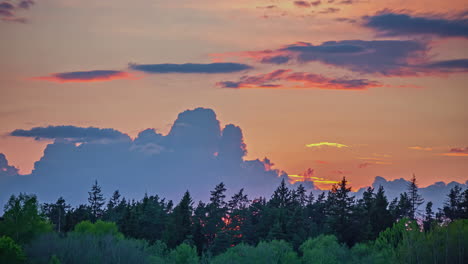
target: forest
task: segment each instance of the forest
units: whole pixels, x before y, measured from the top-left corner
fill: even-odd
[[[177,204],[156,195],[145,194],[142,200],[128,200],[115,191],[111,197],[105,198],[97,181],[91,186],[87,203],[72,208],[61,196],[55,203],[40,203],[34,194],[12,195],[5,206],[3,215],[0,219],[0,263],[68,264],[109,263],[224,263],[419,263],[464,263],[468,258],[468,191],[455,186],[448,194],[443,208],[433,209],[430,201],[425,202],[419,193],[415,176],[398,198],[388,201],[383,187],[376,189],[369,187],[360,198],[354,197],[345,177],[330,190],[315,197],[312,192],[308,193],[301,184],[296,188],[288,187],[284,179],[269,199],[263,197],[251,199],[241,189],[231,197],[226,197],[226,186],[221,182],[210,193],[210,201],[194,203],[188,190]]]

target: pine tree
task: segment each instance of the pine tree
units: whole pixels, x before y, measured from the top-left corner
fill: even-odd
[[[444,204],[443,210],[445,217],[446,217],[452,221],[458,219],[460,219],[462,215],[462,205],[463,197],[461,191],[462,191],[461,187],[457,186],[454,186],[450,191],[448,195],[448,199]]]
[[[411,219],[415,219],[417,212],[419,206],[424,203],[424,199],[422,197],[418,192],[418,186],[416,182],[416,177],[414,173],[413,176],[408,185],[408,189],[407,191],[409,198],[409,200],[411,205],[409,213],[409,218]]]
[[[92,222],[94,222],[100,218],[102,216],[103,212],[103,208],[102,208],[105,203],[105,200],[102,193],[101,188],[98,184],[97,180],[96,180],[92,187],[90,192],[88,192],[89,196],[88,200],[91,211],[92,218]]]

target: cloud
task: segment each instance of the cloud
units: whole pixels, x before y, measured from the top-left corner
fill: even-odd
[[[390,77],[395,76],[444,76],[448,74],[468,72],[468,59],[463,58],[435,61],[430,60],[429,52],[430,48],[428,42],[420,40],[343,40],[341,41],[328,41],[317,45],[307,42],[299,42],[271,50],[250,51],[220,54],[211,54],[218,59],[223,59],[231,57],[238,57],[250,59],[260,63],[278,64],[301,65],[313,62],[318,62],[328,66],[346,69],[356,73]]]
[[[327,14],[336,13],[340,11],[340,9],[338,8],[329,7],[329,8],[323,10],[318,13],[323,14]]]
[[[358,168],[363,169],[363,168],[367,168],[368,166],[372,165],[372,163],[366,162],[364,163],[362,163],[358,165]]]
[[[29,9],[35,2],[32,0],[10,0],[8,1],[0,1],[0,21],[7,22],[26,23],[27,19],[23,17],[18,16],[18,12],[22,10]]]
[[[286,63],[291,60],[291,57],[287,56],[283,56],[279,55],[278,56],[264,57],[261,59],[261,63],[268,64],[282,64]]]
[[[408,149],[417,150],[426,151],[430,151],[434,150],[430,147],[429,147],[413,146],[412,147],[408,147]]]
[[[246,160],[247,148],[240,127],[230,124],[222,128],[213,110],[205,108],[197,108],[181,112],[175,120],[169,133],[164,135],[153,129],[143,129],[134,140],[127,138],[125,134],[114,129],[63,127],[40,128],[28,130],[15,130],[14,135],[54,139],[53,143],[48,144],[41,159],[35,163],[33,173],[12,178],[6,183],[0,182],[0,205],[7,200],[9,195],[19,192],[28,192],[37,194],[44,202],[55,201],[60,194],[70,203],[75,204],[86,201],[86,192],[95,179],[101,184],[104,193],[107,197],[118,188],[127,198],[140,198],[145,193],[157,194],[168,199],[179,200],[181,195],[188,189],[195,199],[208,199],[210,188],[223,181],[231,194],[243,187],[250,196],[269,195],[287,174],[272,168],[274,164],[268,159]],[[107,140],[120,138],[125,136],[126,140]],[[77,139],[84,142],[77,144]]]
[[[133,70],[140,71],[147,73],[157,74],[166,73],[200,73],[209,74],[226,73],[230,73],[244,71],[252,69],[249,65],[237,63],[220,63],[198,64],[189,63],[185,64],[129,64],[129,68]]]
[[[414,15],[397,12],[390,10],[385,10],[373,16],[364,17],[364,26],[376,30],[380,36],[403,36],[426,35],[433,35],[444,38],[449,37],[453,37],[468,38],[468,19],[464,16],[460,16],[444,17],[440,15],[414,16]]]
[[[468,157],[468,147],[464,148],[460,148],[458,147],[456,148],[451,148],[449,152],[440,154],[441,155],[445,156],[462,157]]]
[[[309,7],[312,5],[307,1],[294,1],[294,5],[298,7]]]
[[[2,177],[9,176],[17,176],[18,174],[18,169],[13,166],[10,166],[8,162],[8,161],[3,153],[0,153],[0,180]]]
[[[383,85],[378,82],[365,79],[335,78],[331,78],[316,74],[300,72],[292,72],[292,70],[280,69],[269,73],[250,76],[242,76],[239,81],[228,81],[218,82],[217,85],[222,88],[243,89],[324,89],[347,90],[365,90],[369,88],[381,87]]]
[[[339,181],[332,180],[320,177],[314,176],[315,174],[315,170],[310,168],[309,168],[304,172],[296,175],[294,174],[288,174],[289,183],[294,185],[301,184],[305,185],[309,188],[317,190],[327,190],[331,189],[331,185],[338,183]]]
[[[339,148],[345,148],[349,147],[349,146],[342,144],[338,143],[326,142],[320,142],[318,143],[314,143],[308,144],[305,146],[309,148],[314,147],[318,147],[327,146]]]
[[[37,140],[44,139],[56,139],[69,140],[72,142],[87,142],[101,140],[129,140],[128,136],[116,130],[109,128],[100,128],[90,127],[86,128],[73,126],[49,126],[47,127],[35,127],[29,130],[17,129],[10,133],[10,136],[21,137],[32,137]]]
[[[318,6],[322,4],[321,0],[316,0],[318,1],[314,1],[310,2],[310,5],[314,6]]]
[[[420,187],[419,192],[422,196],[426,202],[432,201],[434,212],[439,208],[443,208],[443,204],[446,200],[448,194],[453,187],[458,186],[464,188],[468,188],[468,185],[466,184],[455,182],[451,182],[447,184],[443,182],[437,182],[433,184],[426,187]],[[404,192],[409,184],[409,181],[402,178],[393,180],[388,180],[382,177],[378,176],[373,181],[372,187],[377,189],[381,186],[384,187],[385,193],[387,197],[389,202],[395,198],[399,197],[400,193]],[[367,187],[362,188],[355,193],[359,198],[365,190],[366,191]],[[424,204],[418,208],[422,211],[424,207]]]
[[[110,70],[94,70],[92,71],[83,71],[69,72],[55,73],[48,76],[35,77],[32,79],[38,80],[42,80],[56,82],[60,83],[77,82],[89,82],[108,81],[120,79],[133,79],[132,75],[126,72]]]
[[[425,64],[427,65],[422,65],[422,67],[429,71],[438,71],[442,73],[457,72],[468,72],[468,59],[454,59],[452,60],[445,60],[432,62]]]

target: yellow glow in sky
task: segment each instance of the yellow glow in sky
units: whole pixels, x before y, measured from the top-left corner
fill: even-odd
[[[328,146],[340,148],[346,147],[350,147],[349,146],[342,144],[338,143],[326,142],[321,142],[317,143],[307,144],[306,147],[315,147]]]

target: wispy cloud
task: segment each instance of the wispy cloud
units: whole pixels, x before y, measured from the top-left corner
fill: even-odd
[[[444,156],[461,157],[468,157],[468,147],[464,148],[456,147],[458,148],[453,148],[448,151],[450,152],[439,154]]]
[[[310,168],[304,172],[296,175],[297,174],[288,174],[289,181],[291,184],[313,182],[314,186],[322,190],[325,190],[330,189],[332,184],[335,184],[339,182],[339,181],[332,180],[320,177],[314,176],[315,174],[315,170]]]
[[[413,146],[412,147],[408,147],[408,149],[416,150],[427,151],[431,151],[434,149],[430,147],[429,147]]]
[[[9,136],[22,137],[31,137],[37,140],[44,139],[60,139],[69,140],[75,142],[86,142],[98,140],[129,140],[128,135],[122,133],[114,129],[108,128],[104,128],[86,127],[88,128],[73,126],[66,126],[58,126],[36,127],[27,130],[21,129],[17,129],[11,132]]]
[[[365,90],[371,88],[384,86],[378,82],[366,79],[354,79],[342,77],[340,78],[332,78],[317,74],[300,72],[292,72],[292,70],[280,69],[269,73],[250,76],[243,76],[237,81],[226,81],[218,82],[217,85],[222,88],[243,89],[323,89],[346,90]]]
[[[200,64],[189,63],[183,64],[129,64],[129,68],[133,70],[140,71],[151,74],[176,73],[188,73],[209,74],[226,73],[230,73],[244,71],[252,69],[252,67],[246,64],[223,62],[218,63]]]
[[[136,78],[127,72],[111,70],[93,70],[91,71],[80,71],[70,72],[54,73],[47,76],[33,77],[32,79],[38,80],[42,80],[61,83],[78,82],[93,82],[110,81],[120,79],[134,79]]]
[[[350,146],[338,143],[326,142],[318,142],[320,143],[316,143],[306,144],[306,147],[310,148],[317,147],[327,146],[331,147],[342,148],[347,148]]]

